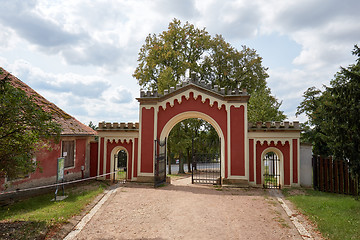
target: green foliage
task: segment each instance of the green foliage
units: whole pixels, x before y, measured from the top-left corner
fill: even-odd
[[[32,161],[36,151],[43,147],[47,147],[48,140],[55,140],[59,139],[61,129],[59,125],[52,120],[52,116],[45,112],[28,97],[25,92],[12,86],[9,79],[6,75],[0,82],[0,177],[6,176],[12,178],[16,178],[17,176],[26,174],[35,170],[37,164]]]
[[[270,90],[267,88],[261,89],[254,91],[249,101],[248,108],[248,121],[250,122],[263,121],[261,122],[270,121],[283,121],[286,117],[281,109],[280,111],[281,102],[279,103],[274,97],[270,95]]]
[[[305,137],[313,143],[314,147],[314,153],[325,156],[332,155],[336,158],[348,161],[351,170],[356,174],[360,175],[360,50],[356,44],[353,53],[357,58],[356,63],[347,68],[343,68],[336,74],[334,79],[330,83],[331,87],[326,87],[323,92],[313,87],[308,89],[304,94],[304,99],[298,108],[297,115],[302,113],[306,114],[309,119],[307,123],[309,127],[305,133]]]
[[[316,222],[318,228],[324,237],[331,239],[357,239],[360,235],[360,202],[349,196],[321,192],[312,190],[308,190],[306,195],[293,195],[286,198],[290,200],[304,213],[309,216],[312,221]]]
[[[229,89],[238,87],[247,89],[253,99],[252,104],[249,104],[249,112],[248,116],[251,121],[268,121],[283,120],[287,117],[279,109],[281,103],[275,98],[271,96],[271,91],[267,86],[266,79],[268,78],[267,69],[262,66],[262,59],[254,50],[242,45],[242,50],[238,50],[225,41],[221,35],[217,35],[212,38],[206,30],[196,28],[191,24],[187,22],[182,26],[180,20],[174,19],[169,25],[168,30],[158,35],[154,34],[148,36],[145,40],[145,44],[141,47],[138,58],[139,64],[133,75],[137,79],[139,84],[143,89],[150,90],[156,90],[160,93],[169,88],[184,80],[185,73],[188,69],[195,73],[208,83]],[[261,105],[261,102],[266,102],[266,106]]]
[[[189,165],[193,153],[210,153],[212,154],[219,153],[219,137],[212,125],[201,119],[197,119],[193,118],[191,119],[187,119],[180,122],[174,126],[169,135],[168,142],[168,151],[169,155],[173,158],[175,157],[180,159],[180,166],[184,163],[184,159]],[[184,173],[183,172],[180,168],[180,173]]]
[[[98,194],[102,193],[105,187],[105,184],[96,182],[86,185],[88,190],[84,190],[79,187],[70,188],[65,191],[68,196],[65,200],[56,202],[50,200],[55,197],[53,193],[34,197],[20,201],[10,205],[0,207],[0,220],[3,224],[24,221],[29,229],[31,234],[35,235],[26,239],[38,239],[36,235],[43,235],[44,229],[49,228],[60,223],[65,223],[73,216],[80,213]],[[18,239],[24,234],[24,230],[20,228],[19,231],[12,231],[11,233],[14,239]]]

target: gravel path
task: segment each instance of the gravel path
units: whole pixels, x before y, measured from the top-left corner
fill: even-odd
[[[220,189],[207,185],[190,185],[190,178],[174,180],[173,184],[156,189],[150,186],[131,183],[127,183],[124,187],[119,188],[104,204],[76,237],[76,239],[302,239],[294,226],[278,202],[273,198],[269,196],[267,191],[260,189],[225,188]]]

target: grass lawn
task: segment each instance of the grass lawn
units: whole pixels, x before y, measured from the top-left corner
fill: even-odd
[[[291,192],[297,192],[290,189],[284,189],[283,192],[287,199],[294,203],[300,211],[306,215],[317,224],[319,230],[323,235],[325,237],[334,240],[360,239],[360,201],[355,200],[354,197],[350,196],[322,192],[311,190],[306,190],[304,194],[291,194]]]
[[[0,239],[43,239],[48,231],[52,228],[67,222],[71,217],[80,213],[84,208],[88,204],[99,194],[103,192],[107,185],[102,182],[92,181],[94,182],[88,182],[78,186],[65,188],[65,195],[69,195],[64,201],[51,201],[54,197],[53,193],[46,194],[19,201],[7,206],[0,207]]]

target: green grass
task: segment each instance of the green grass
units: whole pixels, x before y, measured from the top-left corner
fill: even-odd
[[[323,236],[333,240],[360,239],[360,201],[355,200],[354,197],[343,195],[322,192],[311,190],[306,190],[306,195],[289,195],[289,190],[282,191],[287,197],[291,201],[298,207],[298,209],[308,216],[312,221],[316,222],[319,230],[323,235]]]
[[[94,182],[84,188],[80,187],[69,188],[65,188],[65,195],[69,195],[64,201],[50,201],[54,198],[54,194],[47,194],[20,201],[8,206],[0,207],[0,217],[1,227],[8,228],[19,223],[24,223],[16,231],[27,231],[30,233],[20,235],[14,238],[23,237],[22,239],[31,239],[30,234],[43,234],[48,229],[59,224],[66,223],[71,217],[80,213],[84,208],[88,204],[100,193],[102,192],[106,186],[104,183]]]

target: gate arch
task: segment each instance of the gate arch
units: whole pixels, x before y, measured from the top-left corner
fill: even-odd
[[[121,150],[125,151],[126,155],[126,166],[128,166],[129,159],[129,155],[128,151],[125,147],[121,146],[117,146],[112,149],[110,157],[111,158],[110,163],[110,171],[117,170],[117,164],[115,164],[115,154],[118,154]],[[111,180],[114,180],[114,174],[111,174],[110,177]],[[126,176],[125,178],[126,180],[128,176],[128,172],[126,172]]]
[[[274,152],[279,158],[280,176],[280,186],[284,186],[284,157],[282,151],[275,147],[269,147],[262,151],[261,158],[262,161],[261,166],[261,183],[264,184],[265,182],[264,176],[265,170],[264,162],[263,160],[265,157],[267,153]]]
[[[225,176],[225,143],[224,134],[218,123],[211,117],[208,115],[204,113],[195,111],[187,111],[178,114],[171,118],[165,125],[161,130],[160,139],[168,139],[169,134],[173,127],[178,123],[186,119],[193,118],[199,118],[206,121],[212,125],[216,131],[218,135],[221,140],[221,161],[220,159],[221,165],[221,176]]]

